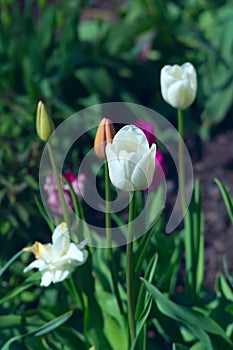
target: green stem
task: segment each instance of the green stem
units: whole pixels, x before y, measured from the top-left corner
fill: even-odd
[[[106,234],[107,248],[109,248],[109,252],[112,248],[112,242],[111,223],[110,204],[111,199],[110,186],[110,181],[109,177],[108,164],[106,160],[105,165],[105,199],[106,207],[105,218],[106,230]]]
[[[73,279],[71,275],[69,278],[64,281],[66,285],[68,290],[69,290],[72,295],[76,305],[81,305],[82,310],[84,311],[85,309],[85,305],[84,300],[82,294],[82,293],[79,289],[77,285],[76,287]]]
[[[181,199],[183,215],[185,214],[187,205],[186,199],[185,188],[185,180],[184,161],[184,147],[183,143],[184,129],[183,117],[183,113],[181,109],[178,109],[178,130],[180,135],[178,147],[179,157],[178,161],[179,167],[179,182],[181,195]]]
[[[49,141],[48,140],[47,145],[48,149],[52,167],[53,169],[53,173],[54,173],[58,189],[59,196],[62,208],[64,219],[68,227],[69,233],[71,232],[70,227],[70,219],[67,205],[64,195],[61,182],[61,177],[58,170],[55,160],[53,152],[52,147]]]
[[[116,269],[115,263],[113,255],[112,244],[111,222],[110,204],[111,200],[110,183],[108,164],[109,163],[105,162],[105,192],[106,210],[105,215],[106,233],[106,237],[108,253],[108,257],[110,268],[114,292],[116,297],[119,309],[122,315],[124,313],[123,307],[119,292],[118,285]]]
[[[2,275],[12,263],[18,259],[18,258],[25,250],[21,249],[23,250],[21,250],[14,255],[0,270],[0,276],[2,276]]]
[[[128,239],[126,253],[126,283],[127,291],[128,313],[128,318],[130,330],[131,345],[133,343],[136,337],[135,323],[134,314],[134,309],[133,286],[133,247],[134,229],[135,207],[135,193],[131,191],[130,196],[129,212],[128,229]]]

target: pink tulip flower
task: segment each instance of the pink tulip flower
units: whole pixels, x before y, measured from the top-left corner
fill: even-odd
[[[47,177],[44,185],[44,189],[47,195],[47,201],[49,206],[54,212],[58,214],[62,214],[62,208],[61,204],[58,190],[56,182],[55,176],[53,173],[49,173]],[[82,192],[83,194],[86,179],[86,175],[85,174],[81,174],[77,177],[75,177],[75,175],[72,171],[68,170],[63,174],[63,175],[70,183],[79,199],[80,200],[82,200]],[[74,207],[73,202],[69,188],[68,184],[66,184],[62,179],[62,185],[64,196],[68,206],[72,208]]]

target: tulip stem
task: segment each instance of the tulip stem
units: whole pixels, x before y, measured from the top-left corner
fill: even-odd
[[[178,109],[178,130],[180,135],[178,147],[180,148],[178,149],[179,155],[179,161],[178,159],[179,167],[179,182],[181,194],[181,199],[183,215],[185,215],[187,205],[186,204],[185,185],[185,179],[184,160],[184,147],[183,143],[184,129],[183,117],[183,113],[181,109]]]
[[[67,225],[69,231],[69,235],[71,233],[70,226],[70,221],[68,209],[65,199],[62,187],[61,181],[61,177],[58,170],[54,156],[54,154],[49,140],[47,143],[47,145],[48,149],[51,163],[54,175],[55,175],[56,182],[58,189],[59,196],[62,208],[64,219]]]
[[[124,311],[122,303],[119,292],[116,268],[113,254],[112,243],[111,221],[111,216],[110,209],[111,201],[110,182],[108,164],[106,160],[105,165],[105,196],[106,210],[105,214],[106,234],[106,238],[108,253],[108,258],[110,267],[111,275],[113,286],[113,288],[117,301],[120,312],[123,316],[124,312]]]
[[[134,229],[135,207],[135,201],[136,197],[134,192],[131,192],[130,195],[129,211],[128,228],[128,232],[126,254],[126,284],[127,290],[128,312],[128,319],[130,330],[130,334],[131,344],[133,343],[136,337],[135,323],[134,314],[134,308],[133,285],[133,247]]]
[[[83,298],[82,293],[79,289],[77,285],[75,285],[74,281],[71,275],[69,278],[64,281],[67,288],[70,292],[71,293],[76,304],[76,305],[80,305],[83,311],[85,310],[85,306]]]

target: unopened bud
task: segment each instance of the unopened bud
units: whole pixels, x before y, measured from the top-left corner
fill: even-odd
[[[41,100],[38,104],[36,118],[36,129],[37,133],[41,140],[45,141],[46,142],[49,138],[53,132],[55,128],[53,122],[51,118],[48,114],[42,101]]]
[[[113,138],[115,134],[115,129],[113,124],[111,120],[107,118],[105,118],[100,122],[96,135],[94,145],[94,150],[96,154],[99,158],[104,158],[106,157],[105,152],[105,148],[107,143],[111,143]]]

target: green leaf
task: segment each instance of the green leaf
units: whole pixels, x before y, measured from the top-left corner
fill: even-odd
[[[200,184],[198,180],[195,185],[190,205],[186,214],[185,219],[185,229],[184,233],[185,237],[184,243],[185,241],[186,265],[186,289],[190,299],[195,303],[198,302],[200,291],[203,283],[204,273],[204,246],[203,223],[203,218],[201,202]]]
[[[64,327],[61,328],[55,331],[54,332],[55,337],[57,338],[60,343],[61,344],[65,344],[68,349],[71,350],[86,350],[87,348],[85,344],[84,337],[83,335],[78,332],[73,328],[64,326]],[[78,313],[75,317],[79,317]]]
[[[218,274],[216,281],[215,290],[216,288],[217,293],[219,296],[223,296],[226,300],[233,301],[233,291],[222,274]]]
[[[145,305],[146,305],[149,299],[148,296],[148,292],[145,292],[145,289],[143,284],[141,284],[136,304],[135,313],[135,317],[137,321],[140,317],[139,313],[142,312],[143,308],[145,309]],[[154,276],[158,260],[158,254],[155,254],[151,259],[145,272],[145,278],[151,283]]]
[[[18,257],[25,251],[21,250],[18,252],[10,259],[9,260],[1,269],[0,272],[0,276],[2,276],[2,275],[13,262],[18,259]]]
[[[18,315],[3,315],[5,316],[0,316],[0,329],[6,329],[14,327],[18,327],[18,326],[22,325],[22,321],[23,317]]]
[[[89,94],[95,93],[95,91],[99,91],[99,94],[107,98],[112,97],[113,91],[113,84],[110,76],[107,70],[103,68],[95,67],[91,67],[87,68],[79,68],[81,69],[75,71],[74,75],[84,86],[87,90]]]
[[[203,112],[202,115],[203,120],[207,121],[212,124],[214,123],[216,124],[222,121],[226,115],[232,105],[232,99],[233,91],[232,84],[227,87],[216,90],[218,91],[213,91],[212,94],[207,101]]]
[[[137,249],[135,253],[135,261],[137,262],[135,267],[135,271],[136,273],[140,273],[140,271],[142,271],[143,264],[148,253],[148,247],[150,246],[152,237],[156,235],[157,233],[161,232],[162,226],[162,221],[164,220],[160,219],[162,220],[158,220],[149,231],[145,233],[145,235],[138,240],[138,245]]]
[[[179,322],[189,329],[194,336],[205,344],[206,348],[211,350],[214,348],[210,344],[210,339],[209,335],[216,335],[220,337],[225,346],[233,346],[232,342],[227,337],[223,329],[213,320],[207,316],[193,309],[178,305],[173,302],[165,297],[156,287],[152,285],[148,282],[146,280],[142,279],[147,289],[152,295],[157,306],[161,313]]]
[[[173,350],[189,350],[190,348],[181,344],[173,344],[172,349]]]
[[[32,175],[28,174],[26,175],[25,175],[24,179],[32,189],[37,190],[39,189],[39,186],[37,182],[33,177]]]
[[[0,299],[0,304],[4,304],[3,303],[10,300],[14,298],[18,295],[22,293],[24,291],[31,287],[34,283],[33,281],[32,283],[30,283],[24,284],[18,287],[16,287],[11,291],[7,293],[8,294],[4,296],[4,297]]]
[[[227,260],[225,256],[223,258],[223,266],[224,272],[233,290],[233,277],[230,273],[229,268],[228,270]]]
[[[233,304],[231,304],[229,305],[225,308],[225,310],[233,315]]]
[[[39,21],[38,23],[39,27],[39,38],[41,42],[41,46],[43,50],[44,50],[48,49],[53,37],[55,27],[54,29],[55,10],[54,7],[49,7],[44,11],[43,11]]]
[[[121,350],[128,350],[128,337],[127,326],[124,317],[120,314],[116,299],[114,294],[108,293],[101,289],[96,293],[96,295],[103,315],[104,323],[104,331],[108,340],[111,345],[112,349],[117,350],[119,349],[119,344],[121,344]]]
[[[230,218],[232,223],[233,223],[233,202],[229,194],[229,193],[224,185],[217,179],[215,179],[215,182],[218,186],[222,195],[224,202],[228,212]]]
[[[10,348],[11,344],[12,344],[18,340],[20,340],[25,337],[30,335],[39,336],[43,335],[57,328],[64,323],[72,316],[73,312],[74,311],[69,311],[51,321],[50,321],[43,325],[35,329],[23,334],[15,336],[9,339],[3,346],[1,350],[10,350]],[[19,322],[19,320],[15,318],[9,318],[8,320],[8,324],[12,324],[15,322]],[[30,324],[31,322],[28,321],[21,317],[21,324],[26,321],[26,323]]]
[[[40,336],[52,331],[53,330],[57,328],[64,323],[72,316],[73,312],[74,311],[69,311],[47,323],[38,329],[34,335],[35,336]]]
[[[143,327],[147,325],[146,324],[149,314],[151,310],[152,304],[152,299],[153,298],[149,297],[146,304],[144,309],[139,317],[139,318],[136,325],[136,337],[130,349],[133,350],[137,349],[136,348],[137,343],[142,330],[143,330]]]
[[[94,293],[92,296],[88,298],[87,304],[85,309],[84,320],[84,324],[85,334],[90,344],[94,345],[96,350],[106,349],[107,350],[111,350],[111,346],[103,330],[104,328],[104,320],[101,308],[100,307],[96,300]]]
[[[24,335],[21,335],[15,336],[10,339],[2,346],[1,350],[10,350],[11,345],[18,340],[22,339],[25,335],[24,333]],[[27,336],[29,333],[26,334]]]

